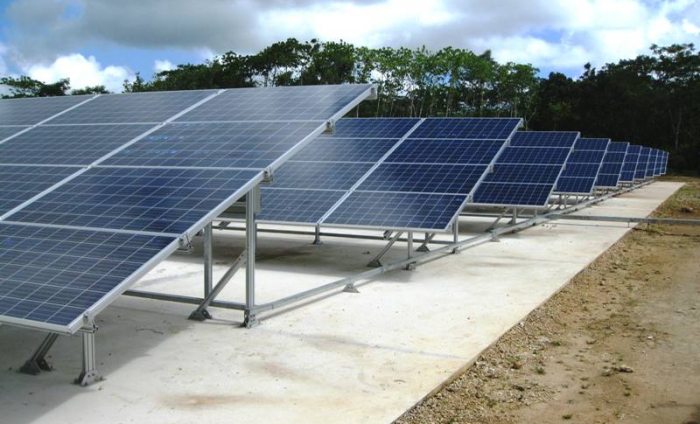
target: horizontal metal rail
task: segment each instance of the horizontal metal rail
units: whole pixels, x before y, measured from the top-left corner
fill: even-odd
[[[123,293],[123,294],[128,296],[142,298],[188,304],[199,305],[206,300],[205,298],[190,296],[170,294],[137,290],[129,290]],[[209,306],[227,309],[241,310],[245,310],[245,304],[238,302],[214,300],[209,303]]]
[[[615,222],[630,223],[658,224],[671,225],[700,225],[700,219],[685,219],[667,218],[645,217],[644,218],[636,217],[606,216],[578,215],[568,215],[562,216],[554,215],[551,219],[559,219],[585,221]]]

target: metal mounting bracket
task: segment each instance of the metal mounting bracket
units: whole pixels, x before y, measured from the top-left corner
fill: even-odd
[[[52,371],[53,368],[46,359],[46,355],[55,342],[58,337],[58,333],[49,333],[44,339],[30,358],[23,365],[18,371],[22,373],[32,375],[37,375],[42,371]]]
[[[90,325],[81,329],[82,345],[82,370],[79,376],[74,381],[74,383],[83,386],[87,386],[104,379],[97,370],[96,364],[95,341],[95,334],[97,330],[97,326],[92,322]]]

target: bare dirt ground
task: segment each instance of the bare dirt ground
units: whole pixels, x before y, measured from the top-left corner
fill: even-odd
[[[573,279],[571,283],[509,332],[478,359],[475,364],[434,395],[426,399],[399,419],[398,424],[430,423],[700,423],[700,226],[640,225]],[[700,218],[700,179],[683,179],[687,184],[655,212],[655,216],[683,218]]]

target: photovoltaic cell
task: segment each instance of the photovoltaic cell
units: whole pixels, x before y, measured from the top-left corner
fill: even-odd
[[[511,147],[558,147],[570,149],[572,144],[570,140],[574,139],[575,141],[579,134],[578,132],[554,132],[532,131],[520,131],[513,139],[511,143]]]
[[[137,166],[202,167],[251,168],[261,169],[270,166],[275,160],[288,151],[305,137],[317,129],[321,123],[303,122],[288,122],[242,123],[229,123],[169,124],[147,136],[105,161],[106,165]]]
[[[507,147],[504,151],[498,158],[497,163],[504,164],[523,164],[546,165],[555,165],[560,164],[560,166],[564,164],[570,152],[570,148],[549,148],[527,147]]]
[[[321,136],[312,141],[293,157],[293,161],[322,162],[357,162],[374,163],[377,161],[398,142],[399,138],[357,138],[333,137]],[[346,121],[341,119],[339,122]]]
[[[488,165],[504,144],[504,140],[481,140],[435,139],[407,139],[387,158],[386,162],[407,163],[449,163],[472,164],[483,164]]]
[[[165,232],[182,234],[258,175],[258,171],[125,168],[93,168],[7,218],[8,221],[141,231]]]
[[[0,163],[29,164],[78,165],[88,165],[115,149],[125,144],[132,139],[150,129],[153,125],[92,125],[70,126],[46,126],[42,125],[20,135],[0,145]]]
[[[78,171],[78,169],[70,167],[49,167],[27,166],[0,166],[0,216],[6,213],[67,177]]]
[[[552,189],[552,184],[513,184],[509,185],[505,184],[484,182],[474,194],[474,203],[479,204],[502,205],[525,205],[540,206],[544,205],[548,202]]]
[[[203,90],[199,91],[173,91],[151,92],[102,95],[91,101],[52,120],[51,124],[142,123],[158,123],[163,122],[185,109],[191,106],[216,92],[215,90]]]
[[[649,161],[650,153],[651,148],[645,147],[641,147],[640,153],[636,168],[635,175],[635,180],[643,180],[646,175],[646,168]]]
[[[486,165],[454,165],[450,164],[440,165],[405,164],[383,163],[374,171],[368,177],[356,190],[377,191],[389,191],[435,193],[445,193],[468,194],[477,182],[486,169]]]
[[[579,138],[574,146],[574,150],[570,155],[559,179],[556,187],[555,192],[565,194],[571,194],[584,195],[592,193],[597,177],[602,165],[610,140],[606,139]]]
[[[561,170],[561,165],[529,165],[525,164],[511,165],[497,163],[494,167],[494,172],[487,174],[484,180],[486,182],[511,183],[555,184]]]
[[[26,126],[13,126],[1,127],[0,125],[0,144],[5,139],[27,128]],[[2,156],[0,156],[0,161],[2,160]]]
[[[346,192],[342,191],[320,190],[279,189],[264,187],[261,191],[261,210],[257,217],[259,222],[272,221],[294,223],[317,223],[322,217]]]
[[[170,237],[155,237],[138,235],[51,228],[0,223],[0,315],[14,319],[45,323],[65,327],[81,319],[84,312],[177,239]]]
[[[454,216],[454,211],[459,209],[466,199],[465,195],[447,195],[403,193],[354,192],[323,222],[327,224],[350,226],[377,227],[388,229],[431,229],[437,231],[443,231],[449,227]]]
[[[55,115],[88,99],[93,96],[57,96],[55,97],[21,98],[13,99],[3,99],[0,103],[0,125],[32,125],[37,124]]]
[[[324,121],[370,89],[370,85],[317,85],[313,86],[248,88],[229,90],[219,95],[197,108],[176,120],[182,122],[206,122],[229,121],[303,120]]]
[[[325,135],[322,137],[331,138],[352,138],[356,139],[379,138],[388,138],[397,139],[402,137],[415,125],[419,122],[419,118],[353,118],[351,119],[342,119],[336,122],[335,128],[332,135]]]
[[[621,175],[623,165],[629,145],[629,142],[611,142],[609,145],[603,160],[602,165],[599,171],[595,186],[602,188],[616,188],[619,183],[619,179]]]
[[[492,140],[497,139],[504,140],[510,137],[512,133],[521,123],[521,119],[517,118],[428,118],[411,134],[410,138],[465,139],[479,139]]]
[[[372,164],[364,163],[301,162],[289,161],[282,166],[275,174],[275,180],[274,187],[279,188],[298,188],[302,189],[306,188],[325,189],[348,190],[368,171]]]

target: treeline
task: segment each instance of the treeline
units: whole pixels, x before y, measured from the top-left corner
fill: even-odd
[[[672,151],[671,166],[674,171],[700,172],[700,55],[691,43],[664,47],[652,46],[648,54],[606,65],[599,70],[585,64],[581,77],[573,79],[559,73],[552,73],[546,78],[539,77],[539,70],[529,64],[497,63],[489,51],[479,54],[463,49],[448,47],[435,51],[424,49],[359,47],[343,42],[300,41],[289,39],[270,45],[256,54],[244,55],[229,52],[204,63],[179,65],[176,69],[160,72],[147,80],[138,74],[135,80],[123,83],[126,92],[266,86],[354,83],[376,83],[379,88],[378,100],[363,103],[354,113],[358,116],[450,116],[515,116],[524,117],[528,130],[576,130],[589,137],[604,136]],[[23,77],[19,79],[3,78],[0,82],[14,88],[12,95],[59,95],[69,91],[69,81],[63,80],[49,86]],[[82,88],[81,93],[104,92],[104,86]]]

